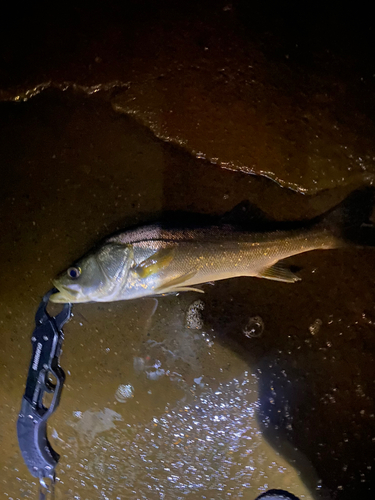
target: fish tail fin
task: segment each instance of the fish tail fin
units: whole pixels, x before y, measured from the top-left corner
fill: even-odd
[[[338,205],[319,218],[318,224],[325,230],[330,232],[335,238],[339,246],[355,245],[358,246],[375,246],[375,226],[369,222],[371,216],[373,212],[375,200],[375,189],[372,187],[366,187],[353,192]]]

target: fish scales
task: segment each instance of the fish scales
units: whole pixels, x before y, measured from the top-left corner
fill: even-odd
[[[121,232],[106,239],[55,279],[54,284],[59,291],[51,296],[53,302],[84,302],[95,301],[102,302],[133,299],[140,297],[193,290],[203,291],[194,287],[203,283],[243,276],[259,277],[293,284],[300,279],[282,261],[291,256],[314,250],[325,250],[356,243],[353,239],[353,234],[362,245],[364,238],[355,229],[368,221],[373,208],[374,189],[353,193],[339,205],[322,216],[310,221],[290,224],[280,223],[265,224],[264,230],[259,230],[259,222],[254,225],[258,230],[253,231],[241,230],[228,224],[197,228],[190,227],[180,228],[167,227],[161,223]],[[372,247],[375,243],[374,231],[365,231],[373,238]]]

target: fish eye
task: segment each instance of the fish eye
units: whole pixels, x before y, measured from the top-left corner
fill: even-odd
[[[80,275],[81,273],[81,269],[78,267],[70,267],[67,271],[68,276],[73,279],[77,279]]]

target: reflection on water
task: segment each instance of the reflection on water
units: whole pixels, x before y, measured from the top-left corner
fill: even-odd
[[[53,445],[61,453],[56,497],[65,499],[96,498],[160,499],[165,498],[250,498],[270,488],[284,487],[293,491],[303,499],[312,499],[295,470],[265,441],[257,420],[258,396],[258,377],[237,355],[215,341],[215,334],[184,327],[185,313],[191,301],[188,296],[161,298],[156,312],[153,299],[132,303],[125,311],[120,303],[104,308],[95,304],[86,306],[66,327],[66,338],[63,364],[69,374],[61,405],[51,422],[50,433]],[[20,456],[16,449],[13,457],[2,465],[4,473],[4,492],[12,498],[34,498],[36,488],[22,464]],[[109,316],[117,317],[120,310],[131,327],[125,327],[121,335],[111,341],[104,336]],[[16,437],[10,432],[4,441],[6,451]],[[89,336],[93,349],[82,343]],[[131,339],[131,348],[125,349],[126,339]],[[83,360],[80,348],[88,354]],[[99,325],[92,331],[92,324]]]
[[[213,389],[207,381],[202,389],[198,383],[186,388],[184,397],[175,404],[167,404],[162,413],[144,424],[126,424],[118,413],[106,409],[95,412],[86,411],[70,424],[77,433],[76,440],[82,440],[82,447],[70,441],[68,445],[60,444],[64,451],[64,461],[59,470],[62,491],[69,487],[85,484],[86,494],[96,488],[104,497],[113,498],[178,498],[193,493],[192,498],[249,497],[249,487],[253,494],[272,488],[287,486],[307,500],[311,498],[283,458],[277,454],[265,443],[256,420],[257,396],[257,381],[255,376],[245,372],[240,378],[220,383]],[[78,461],[80,465],[79,471],[70,464]],[[71,452],[72,446],[76,450],[76,456]],[[104,432],[113,428],[109,434]]]

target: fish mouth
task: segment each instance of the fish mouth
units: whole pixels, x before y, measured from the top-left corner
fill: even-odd
[[[51,295],[49,300],[54,303],[63,303],[78,302],[78,291],[70,289],[70,288],[61,284],[60,284],[54,280],[53,279],[53,283],[54,287],[59,291]]]

